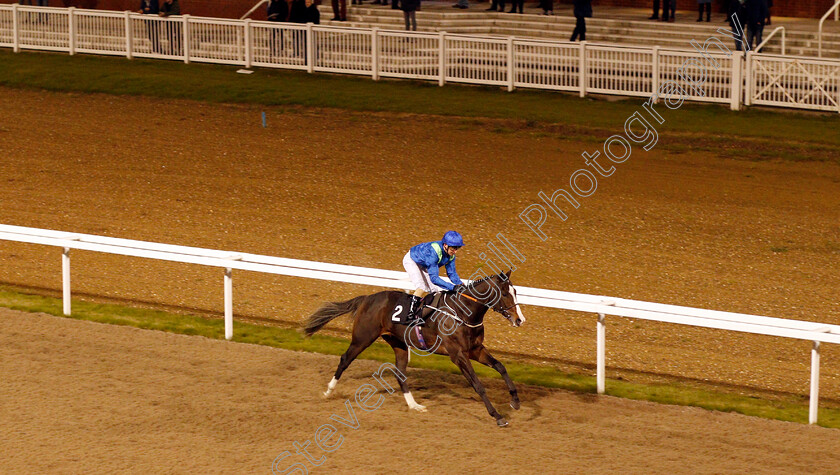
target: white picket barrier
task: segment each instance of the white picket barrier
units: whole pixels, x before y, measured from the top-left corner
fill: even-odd
[[[132,240],[0,224],[0,240],[62,247],[63,309],[65,314],[71,314],[70,250],[82,250],[224,268],[224,288],[225,338],[229,340],[233,337],[232,269],[408,290],[414,290],[405,272],[318,262]],[[616,298],[517,286],[517,295],[521,304],[592,313],[597,314],[597,392],[602,395],[605,390],[605,316],[610,315],[693,326],[812,341],[809,423],[816,423],[819,393],[819,352],[821,343],[840,343],[840,326],[811,322],[718,311]]]
[[[743,53],[724,54],[716,45],[706,55],[690,48],[680,49],[614,44],[575,43],[499,36],[416,32],[364,28],[178,16],[164,18],[127,12],[11,5],[0,5],[0,47],[67,52],[150,58],[291,69],[370,76],[374,80],[384,77],[431,80],[506,87],[510,91],[517,87],[578,92],[581,97],[592,93],[649,98],[665,81],[672,81],[685,89],[684,99],[700,102],[729,103],[733,110],[753,104],[793,108],[840,111],[840,61],[749,53],[745,67]]]

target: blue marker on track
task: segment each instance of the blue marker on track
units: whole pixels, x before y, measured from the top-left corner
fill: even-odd
[[[263,128],[266,128],[266,115],[264,111],[262,113],[262,124]]]

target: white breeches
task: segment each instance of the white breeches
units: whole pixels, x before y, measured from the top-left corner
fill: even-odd
[[[403,260],[403,264],[415,289],[421,289],[427,292],[438,292],[444,290],[431,282],[428,272],[422,269],[410,258],[410,250],[405,256]]]

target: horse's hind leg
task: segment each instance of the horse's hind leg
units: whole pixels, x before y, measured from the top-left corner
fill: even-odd
[[[334,376],[329,383],[327,390],[322,394],[327,398],[335,388],[342,374],[355,359],[360,354],[368,347],[379,337],[379,333],[378,329],[368,328],[358,328],[354,328],[350,346],[341,357],[340,361]]]
[[[507,385],[512,398],[510,405],[514,409],[520,409],[520,404],[517,389],[509,376],[504,365],[492,356],[485,347],[481,346],[480,347],[471,351],[470,357],[478,362],[494,369],[502,376]]]
[[[406,375],[408,359],[409,353],[406,344],[393,335],[383,334],[382,337],[393,349],[395,353],[395,362],[397,368],[402,375]],[[409,409],[416,410],[420,412],[426,412],[426,407],[417,403],[414,399],[408,387],[406,379],[402,379],[398,376],[395,376],[398,382],[408,405]]]

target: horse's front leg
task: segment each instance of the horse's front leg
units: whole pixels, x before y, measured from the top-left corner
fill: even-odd
[[[491,403],[482,384],[475,373],[465,353],[459,351],[457,352],[450,352],[450,358],[459,368],[464,376],[472,385],[474,389],[483,401],[489,414],[496,419],[498,427],[504,427],[509,424],[504,418],[494,407]]]
[[[482,364],[495,369],[503,378],[508,387],[512,399],[510,404],[512,408],[518,410],[520,407],[520,401],[517,390],[513,382],[509,376],[504,365],[493,357],[485,347],[481,346],[472,350],[470,354],[471,359],[475,360]]]

